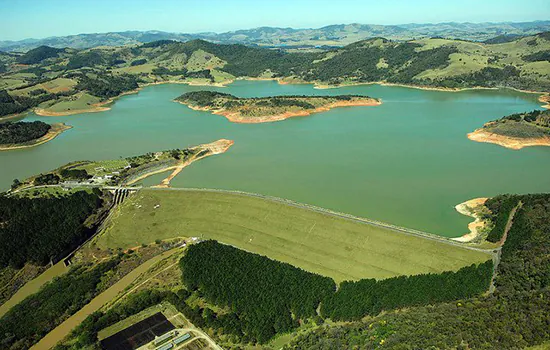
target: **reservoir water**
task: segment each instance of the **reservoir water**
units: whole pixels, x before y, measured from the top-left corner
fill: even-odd
[[[50,142],[37,147],[0,153],[0,189],[7,189],[15,177],[20,179],[50,170],[74,160],[97,160],[124,157],[153,151],[184,147],[226,138],[234,140],[235,144],[227,153],[205,159],[193,164],[172,181],[172,187],[200,187],[239,190],[281,197],[450,237],[463,234],[470,219],[459,214],[454,209],[455,205],[471,198],[507,193],[550,192],[550,147],[533,147],[515,151],[491,144],[477,143],[467,139],[466,135],[486,122],[508,114],[541,108],[537,96],[505,90],[479,90],[454,93],[375,85],[323,90],[315,89],[310,85],[281,85],[271,81],[238,81],[225,88],[202,87],[182,85],[158,85],[145,88],[138,93],[119,98],[110,111],[59,117],[40,117],[30,113],[25,119],[52,122],[64,122],[75,127]],[[202,89],[217,90],[243,97],[295,94],[333,95],[340,94],[362,94],[383,99],[383,105],[375,107],[350,107],[274,123],[258,124],[233,124],[223,117],[190,109],[171,100],[184,92]],[[163,176],[155,176],[154,180],[158,183]]]

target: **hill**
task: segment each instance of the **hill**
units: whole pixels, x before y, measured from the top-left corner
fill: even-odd
[[[0,50],[7,51],[25,51],[43,45],[59,48],[69,47],[79,49],[107,46],[135,45],[154,41],[163,40],[187,41],[195,39],[203,39],[219,43],[237,43],[251,45],[284,47],[289,46],[343,46],[358,41],[376,37],[383,37],[394,40],[411,40],[416,38],[433,37],[442,37],[452,39],[483,41],[501,35],[527,36],[550,30],[550,21],[535,21],[514,23],[510,22],[494,23],[443,23],[388,25],[354,24],[339,24],[316,28],[297,29],[289,28],[263,27],[219,33],[172,33],[160,31],[134,31],[99,33],[82,34],[41,39],[27,39],[16,41],[0,41]]]
[[[105,47],[82,50],[66,49],[47,59],[39,60],[35,64],[21,65],[18,61],[25,56],[20,54],[0,55],[0,61],[7,71],[0,76],[0,89],[6,89],[10,94],[2,98],[1,115],[16,113],[39,106],[39,112],[46,115],[59,115],[102,110],[101,104],[146,84],[164,82],[184,82],[203,85],[222,85],[238,78],[260,78],[277,79],[286,82],[312,83],[321,87],[378,82],[450,89],[480,87],[504,87],[540,91],[550,91],[550,31],[500,44],[487,44],[445,39],[423,39],[404,42],[398,42],[377,38],[357,42],[338,49],[293,52],[234,44],[228,45],[199,40],[180,42],[169,40],[156,41],[133,47]]]

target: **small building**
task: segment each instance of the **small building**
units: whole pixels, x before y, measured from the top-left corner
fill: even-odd
[[[167,333],[166,333],[161,336],[155,338],[153,342],[156,347],[158,345],[173,337],[176,334],[173,332],[169,332]]]
[[[191,338],[191,337],[190,333],[186,333],[174,339],[173,342],[176,345],[178,345]]]
[[[168,343],[166,344],[161,346],[155,349],[158,350],[169,350],[173,348],[173,344],[172,343]]]

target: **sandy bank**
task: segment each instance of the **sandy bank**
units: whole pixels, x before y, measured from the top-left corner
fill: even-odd
[[[525,147],[536,146],[550,146],[550,137],[530,138],[524,138],[510,137],[492,133],[483,128],[480,128],[471,133],[466,136],[471,140],[478,142],[492,143],[511,149],[517,150],[521,149]]]
[[[248,117],[242,116],[240,112],[234,112],[223,110],[224,109],[213,110],[207,107],[201,107],[189,105],[181,101],[174,101],[183,104],[194,110],[205,111],[211,112],[213,114],[224,116],[230,121],[236,123],[250,124],[280,121],[294,117],[301,117],[308,116],[315,113],[325,112],[334,108],[358,106],[377,106],[383,103],[379,100],[370,98],[354,101],[339,101],[311,110],[291,111],[276,115],[272,115],[255,117]]]
[[[171,174],[166,178],[162,180],[160,184],[153,187],[165,188],[169,187],[171,180],[177,176],[183,169],[191,164],[196,161],[212,155],[224,153],[234,144],[233,140],[221,139],[214,142],[208,144],[204,144],[191,148],[196,151],[195,154],[199,154],[206,149],[210,152],[198,156],[194,156],[180,164],[176,166]]]
[[[476,239],[479,235],[481,229],[485,226],[485,222],[481,218],[478,213],[479,213],[479,207],[485,204],[488,198],[475,198],[462,203],[454,207],[459,213],[463,215],[472,217],[475,219],[473,222],[469,223],[468,228],[470,232],[460,237],[454,238],[452,239],[459,242],[470,242]]]
[[[72,126],[66,125],[63,123],[57,123],[50,125],[52,126],[46,134],[40,138],[23,144],[0,145],[0,151],[7,151],[11,150],[27,148],[37,146],[45,143],[52,140],[63,132],[72,128]]]
[[[550,94],[546,94],[548,95],[541,95],[538,100],[543,103],[544,103],[543,108],[550,109]]]
[[[196,161],[209,156],[226,152],[234,143],[234,140],[221,139],[211,143],[198,145],[197,146],[189,148],[196,151],[192,157],[175,165],[168,166],[164,168],[155,170],[151,172],[142,175],[124,184],[127,185],[131,185],[153,175],[166,172],[166,171],[173,170],[173,172],[158,185],[152,187],[169,187],[170,181],[175,177],[186,167]],[[209,152],[199,156],[196,156],[204,150],[209,150]]]

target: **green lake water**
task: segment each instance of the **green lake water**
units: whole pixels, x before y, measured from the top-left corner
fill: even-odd
[[[41,117],[31,114],[25,119],[67,123],[74,127],[49,143],[33,148],[0,153],[0,188],[7,189],[14,178],[22,178],[52,169],[71,161],[119,158],[159,150],[180,148],[225,138],[234,140],[235,144],[227,153],[205,159],[193,164],[172,181],[172,187],[201,187],[239,190],[281,197],[451,237],[463,234],[470,219],[459,214],[454,209],[455,205],[471,198],[507,193],[550,192],[550,147],[531,147],[517,151],[490,144],[469,141],[465,135],[486,122],[508,114],[540,108],[537,96],[504,90],[480,90],[455,93],[373,85],[324,90],[315,89],[310,85],[282,85],[269,81],[238,81],[226,88],[192,87],[185,85],[162,85],[147,87],[137,94],[124,96],[115,103],[110,111],[61,117]],[[234,124],[219,116],[192,110],[171,100],[184,92],[202,89],[217,90],[244,97],[284,94],[362,94],[382,98],[383,105],[375,107],[350,107],[274,123],[258,124]],[[158,175],[152,180],[146,180],[145,184],[158,183],[164,176]]]

